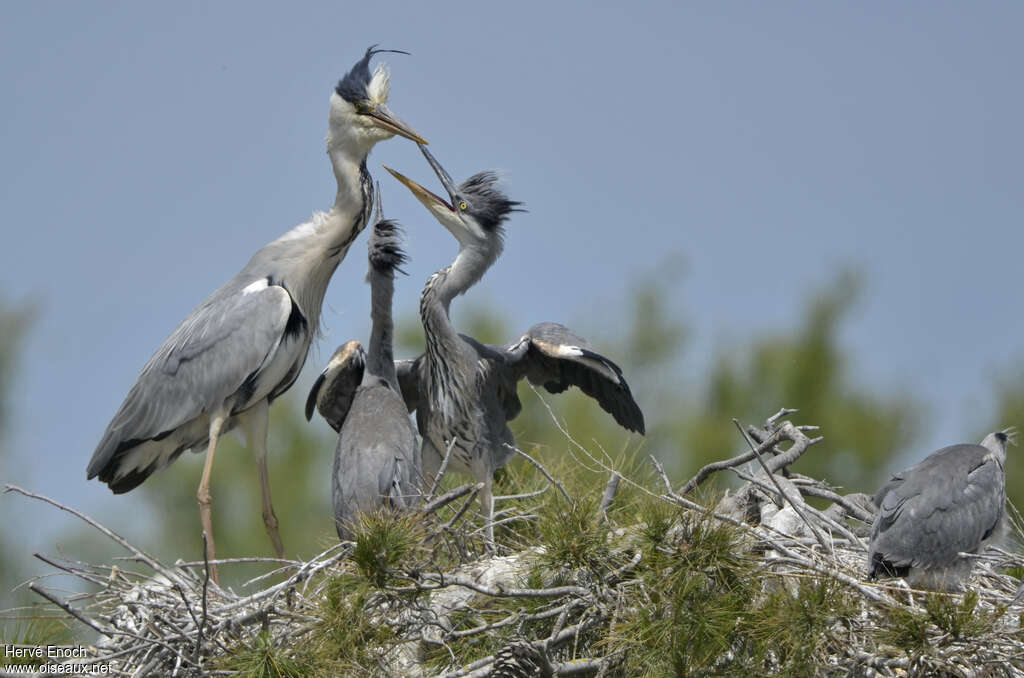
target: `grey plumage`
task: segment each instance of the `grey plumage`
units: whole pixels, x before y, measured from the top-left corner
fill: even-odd
[[[307,421],[311,420],[314,411],[318,410],[323,417],[336,432],[339,432],[351,406],[357,388],[361,384],[365,365],[365,352],[359,341],[353,340],[338,347],[324,369],[316,379],[308,395],[305,407],[305,414]]]
[[[277,280],[265,272],[271,267],[255,256],[249,265],[190,314],[148,362],[100,442],[88,467],[88,478],[98,477],[116,493],[129,492],[155,471],[167,465],[184,451],[206,445],[211,412],[222,411],[230,415],[220,432],[231,430],[242,414],[262,399],[270,402],[290,386],[302,367],[320,311],[317,304],[305,314],[288,288],[288,279]],[[332,271],[341,258],[326,262]]]
[[[452,451],[450,469],[468,473],[486,485],[479,495],[489,518],[492,513],[492,484],[494,471],[508,463],[516,442],[507,424],[523,409],[517,395],[517,382],[524,377],[555,394],[577,385],[628,430],[644,433],[643,417],[617,364],[590,349],[584,340],[557,323],[540,323],[508,347],[488,346],[455,331],[448,314],[451,301],[475,284],[495,261],[502,251],[503,223],[520,204],[507,198],[497,187],[493,173],[479,173],[457,187],[437,161],[421,146],[422,151],[451,198],[447,201],[400,174],[388,168],[461,243],[454,263],[430,277],[421,295],[420,314],[426,338],[426,352],[407,368],[415,390],[417,422],[423,441],[422,458],[425,482],[431,482],[450,444]]]
[[[330,278],[367,221],[372,208],[372,182],[364,161],[375,144],[396,134],[422,142],[422,138],[387,110],[388,74],[381,66],[370,76],[368,62],[374,51],[371,47],[344,80],[350,84],[346,94],[359,99],[358,107],[337,93],[331,95],[327,147],[338,186],[334,206],[260,249],[242,270],[195,309],[148,361],[96,448],[87,468],[88,478],[97,477],[116,493],[128,492],[189,449],[208,451],[198,497],[211,559],[213,538],[209,515],[209,477],[218,437],[236,426],[242,427],[259,465],[266,526],[279,556],[282,552],[266,474],[266,435],[269,404],[292,385],[303,365],[311,342],[319,327],[321,307]]]
[[[913,585],[932,589],[957,590],[971,571],[971,560],[958,556],[960,552],[975,553],[1000,533],[1005,514],[1005,472],[1006,446],[1012,439],[1012,430],[990,433],[980,445],[958,444],[937,451],[915,466],[894,476],[876,494],[874,501],[879,510],[873,523],[868,557],[869,577],[888,576],[903,576]]]
[[[393,356],[393,328],[391,312],[394,273],[406,258],[400,246],[399,229],[393,221],[381,220],[374,227],[368,250],[372,329],[369,350],[363,353],[357,342],[349,342],[338,349],[314,386],[307,401],[306,418],[311,417],[313,408],[320,400],[320,411],[339,433],[333,468],[332,492],[335,522],[339,538],[352,539],[352,528],[361,514],[384,508],[402,509],[411,506],[419,493],[420,459],[415,431],[400,392]]]

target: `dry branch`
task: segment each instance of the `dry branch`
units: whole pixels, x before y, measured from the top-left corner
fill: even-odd
[[[859,609],[853,627],[829,629],[819,660],[831,675],[978,675],[962,667],[985,667],[986,675],[1024,676],[1024,644],[1014,605],[1018,582],[998,570],[1024,566],[1021,555],[993,548],[977,556],[973,582],[979,592],[979,608],[997,620],[983,642],[968,643],[930,631],[936,646],[914,656],[869,644],[873,630],[895,612],[926,616],[926,596],[893,582],[865,582],[864,544],[848,517],[867,524],[873,516],[865,495],[843,495],[819,480],[782,472],[823,438],[807,435],[815,428],[784,420],[796,410],[782,409],[759,427],[739,428],[754,440],[749,452],[706,465],[676,492],[660,461],[652,457],[655,489],[615,469],[605,453],[595,454],[572,438],[556,420],[583,466],[606,475],[594,519],[585,521],[600,537],[604,555],[592,568],[554,564],[538,584],[536,573],[547,547],[526,536],[528,529],[515,521],[534,520],[541,509],[514,504],[496,524],[509,525],[505,555],[472,555],[483,551],[478,517],[466,514],[482,485],[468,484],[430,499],[416,514],[437,536],[423,547],[432,557],[393,567],[388,580],[363,602],[360,614],[370,626],[386,628],[394,640],[367,649],[373,661],[362,667],[362,674],[452,678],[517,675],[622,677],[630,675],[630,649],[614,642],[621,626],[653,602],[649,565],[674,543],[682,554],[689,547],[682,531],[667,533],[665,546],[644,547],[638,536],[646,525],[616,522],[626,513],[612,508],[622,483],[696,522],[727,526],[736,533],[742,558],[752,559],[765,596],[778,589],[790,590],[807,581],[830,581],[855,601]],[[102,635],[88,661],[110,665],[115,675],[165,675],[182,678],[216,675],[210,666],[266,632],[277,648],[301,648],[323,630],[323,598],[336,575],[354,576],[347,545],[335,545],[308,561],[235,557],[216,562],[223,567],[260,562],[268,569],[246,585],[259,588],[243,596],[215,586],[208,575],[212,562],[194,561],[167,566],[82,513],[40,495],[10,486],[5,489],[69,512],[126,550],[142,572],[39,555],[44,564],[83,581],[93,589],[71,601],[33,581],[29,588],[77,622]],[[714,506],[702,506],[687,495],[714,474],[727,469],[744,481],[741,487]],[[572,503],[564,485],[535,460],[516,449],[537,468]],[[803,500],[809,496],[833,503],[821,511]],[[509,502],[529,500],[540,495],[537,491],[502,498]],[[768,661],[760,673],[776,672]],[[435,654],[429,669],[422,657]],[[489,649],[467,655],[475,646]],[[783,510],[796,514],[780,520]]]

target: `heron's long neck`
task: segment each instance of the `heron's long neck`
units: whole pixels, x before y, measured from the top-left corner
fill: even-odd
[[[458,335],[450,320],[449,312],[451,301],[457,296],[464,293],[481,279],[486,270],[493,264],[497,257],[497,253],[470,247],[462,248],[451,265],[435,273],[428,281],[421,295],[420,312],[428,345],[435,338],[455,341],[459,340]]]
[[[295,228],[265,248],[275,258],[281,280],[297,301],[311,328],[318,329],[322,305],[331,276],[345,256],[351,244],[365,227],[373,206],[373,182],[366,168],[366,155],[356,159],[343,153],[330,154],[338,184],[335,203],[329,212],[314,215],[312,220]]]
[[[980,444],[991,452],[998,462],[1001,467],[1005,467],[1006,453],[1006,439],[1005,434],[995,433],[989,433]]]
[[[392,303],[394,288],[394,272],[384,272],[372,269],[370,275],[371,293],[371,318],[372,326],[363,383],[367,383],[368,378],[375,376],[385,379],[397,391],[398,387],[393,355],[393,336]]]

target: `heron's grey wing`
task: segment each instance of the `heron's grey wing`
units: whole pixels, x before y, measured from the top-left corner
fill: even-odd
[[[365,353],[360,343],[354,339],[337,348],[327,365],[315,381],[308,395],[305,406],[305,414],[307,421],[311,420],[314,410],[317,410],[335,431],[340,431],[352,404],[357,389],[362,382],[365,364]]]
[[[894,474],[890,479],[872,498],[872,502],[879,512],[877,515],[882,516],[886,526],[890,524],[895,515],[893,512],[883,512],[880,510],[888,494],[900,486],[904,482],[904,478],[902,474]]]
[[[415,431],[401,398],[383,380],[377,384],[359,388],[340,433],[334,466],[333,497],[336,521],[342,539],[350,538],[346,526],[356,522],[360,514],[384,507],[403,508],[410,506],[419,491],[418,481],[420,471],[417,464],[419,458]]]
[[[260,367],[272,358],[286,332],[293,309],[292,299],[284,287],[265,286],[246,293],[219,291],[191,313],[150,359],[106,430],[88,466],[88,478],[99,476],[105,482],[114,479],[119,454],[145,441],[165,437],[182,425],[205,413],[216,411],[232,396],[237,394],[236,405],[247,399],[256,388]]]
[[[946,565],[955,560],[959,552],[972,552],[993,533],[1002,517],[1005,503],[1005,476],[1002,468],[985,448],[975,445],[954,445],[931,455],[920,464],[898,475],[876,495],[879,513],[873,526],[869,552],[872,572],[884,564],[898,568]]]
[[[420,406],[420,395],[421,373],[424,363],[422,354],[414,359],[403,359],[395,361],[397,378],[402,397],[409,413],[416,411]]]
[[[505,349],[506,363],[516,371],[517,379],[526,376],[532,384],[543,385],[550,393],[561,393],[571,386],[576,386],[593,399],[625,429],[643,434],[645,430],[643,414],[633,396],[620,368],[608,358],[590,349],[588,342],[560,324],[547,322],[535,325],[518,341]]]

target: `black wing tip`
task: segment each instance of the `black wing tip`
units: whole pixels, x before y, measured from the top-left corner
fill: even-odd
[[[644,419],[642,413],[638,407],[637,412],[637,419],[634,424],[633,428],[627,427],[631,430],[643,436],[646,436],[646,428]]]
[[[645,419],[642,411],[629,392],[627,387],[625,390],[625,411],[615,416],[616,421],[624,428],[632,432],[645,436],[646,432]]]
[[[618,365],[609,359],[592,351],[582,349],[585,353],[599,359],[616,374],[618,381],[616,388],[620,399],[625,405],[625,412],[620,420],[617,416],[617,421],[628,430],[646,436],[645,418],[639,405],[634,398],[628,383]]]
[[[868,573],[868,579],[873,580],[880,578],[906,577],[910,570],[910,566],[900,566],[887,559],[881,554],[876,553],[871,555],[871,560]]]
[[[307,422],[311,421],[314,412],[317,404],[318,395],[325,381],[325,374],[322,372],[315,381],[307,397],[304,411]]]
[[[124,455],[133,448],[150,440],[165,438],[169,432],[158,437],[123,440],[119,441],[105,436],[93,456],[87,468],[87,480],[97,479],[108,486],[113,494],[124,494],[136,488],[157,470],[154,464],[141,469],[136,469],[118,478],[118,472]]]
[[[99,479],[106,484],[113,494],[123,494],[131,491],[140,485],[152,474],[154,470],[151,466],[141,470],[136,469],[120,478],[113,478],[113,468],[103,473],[99,474]]]

